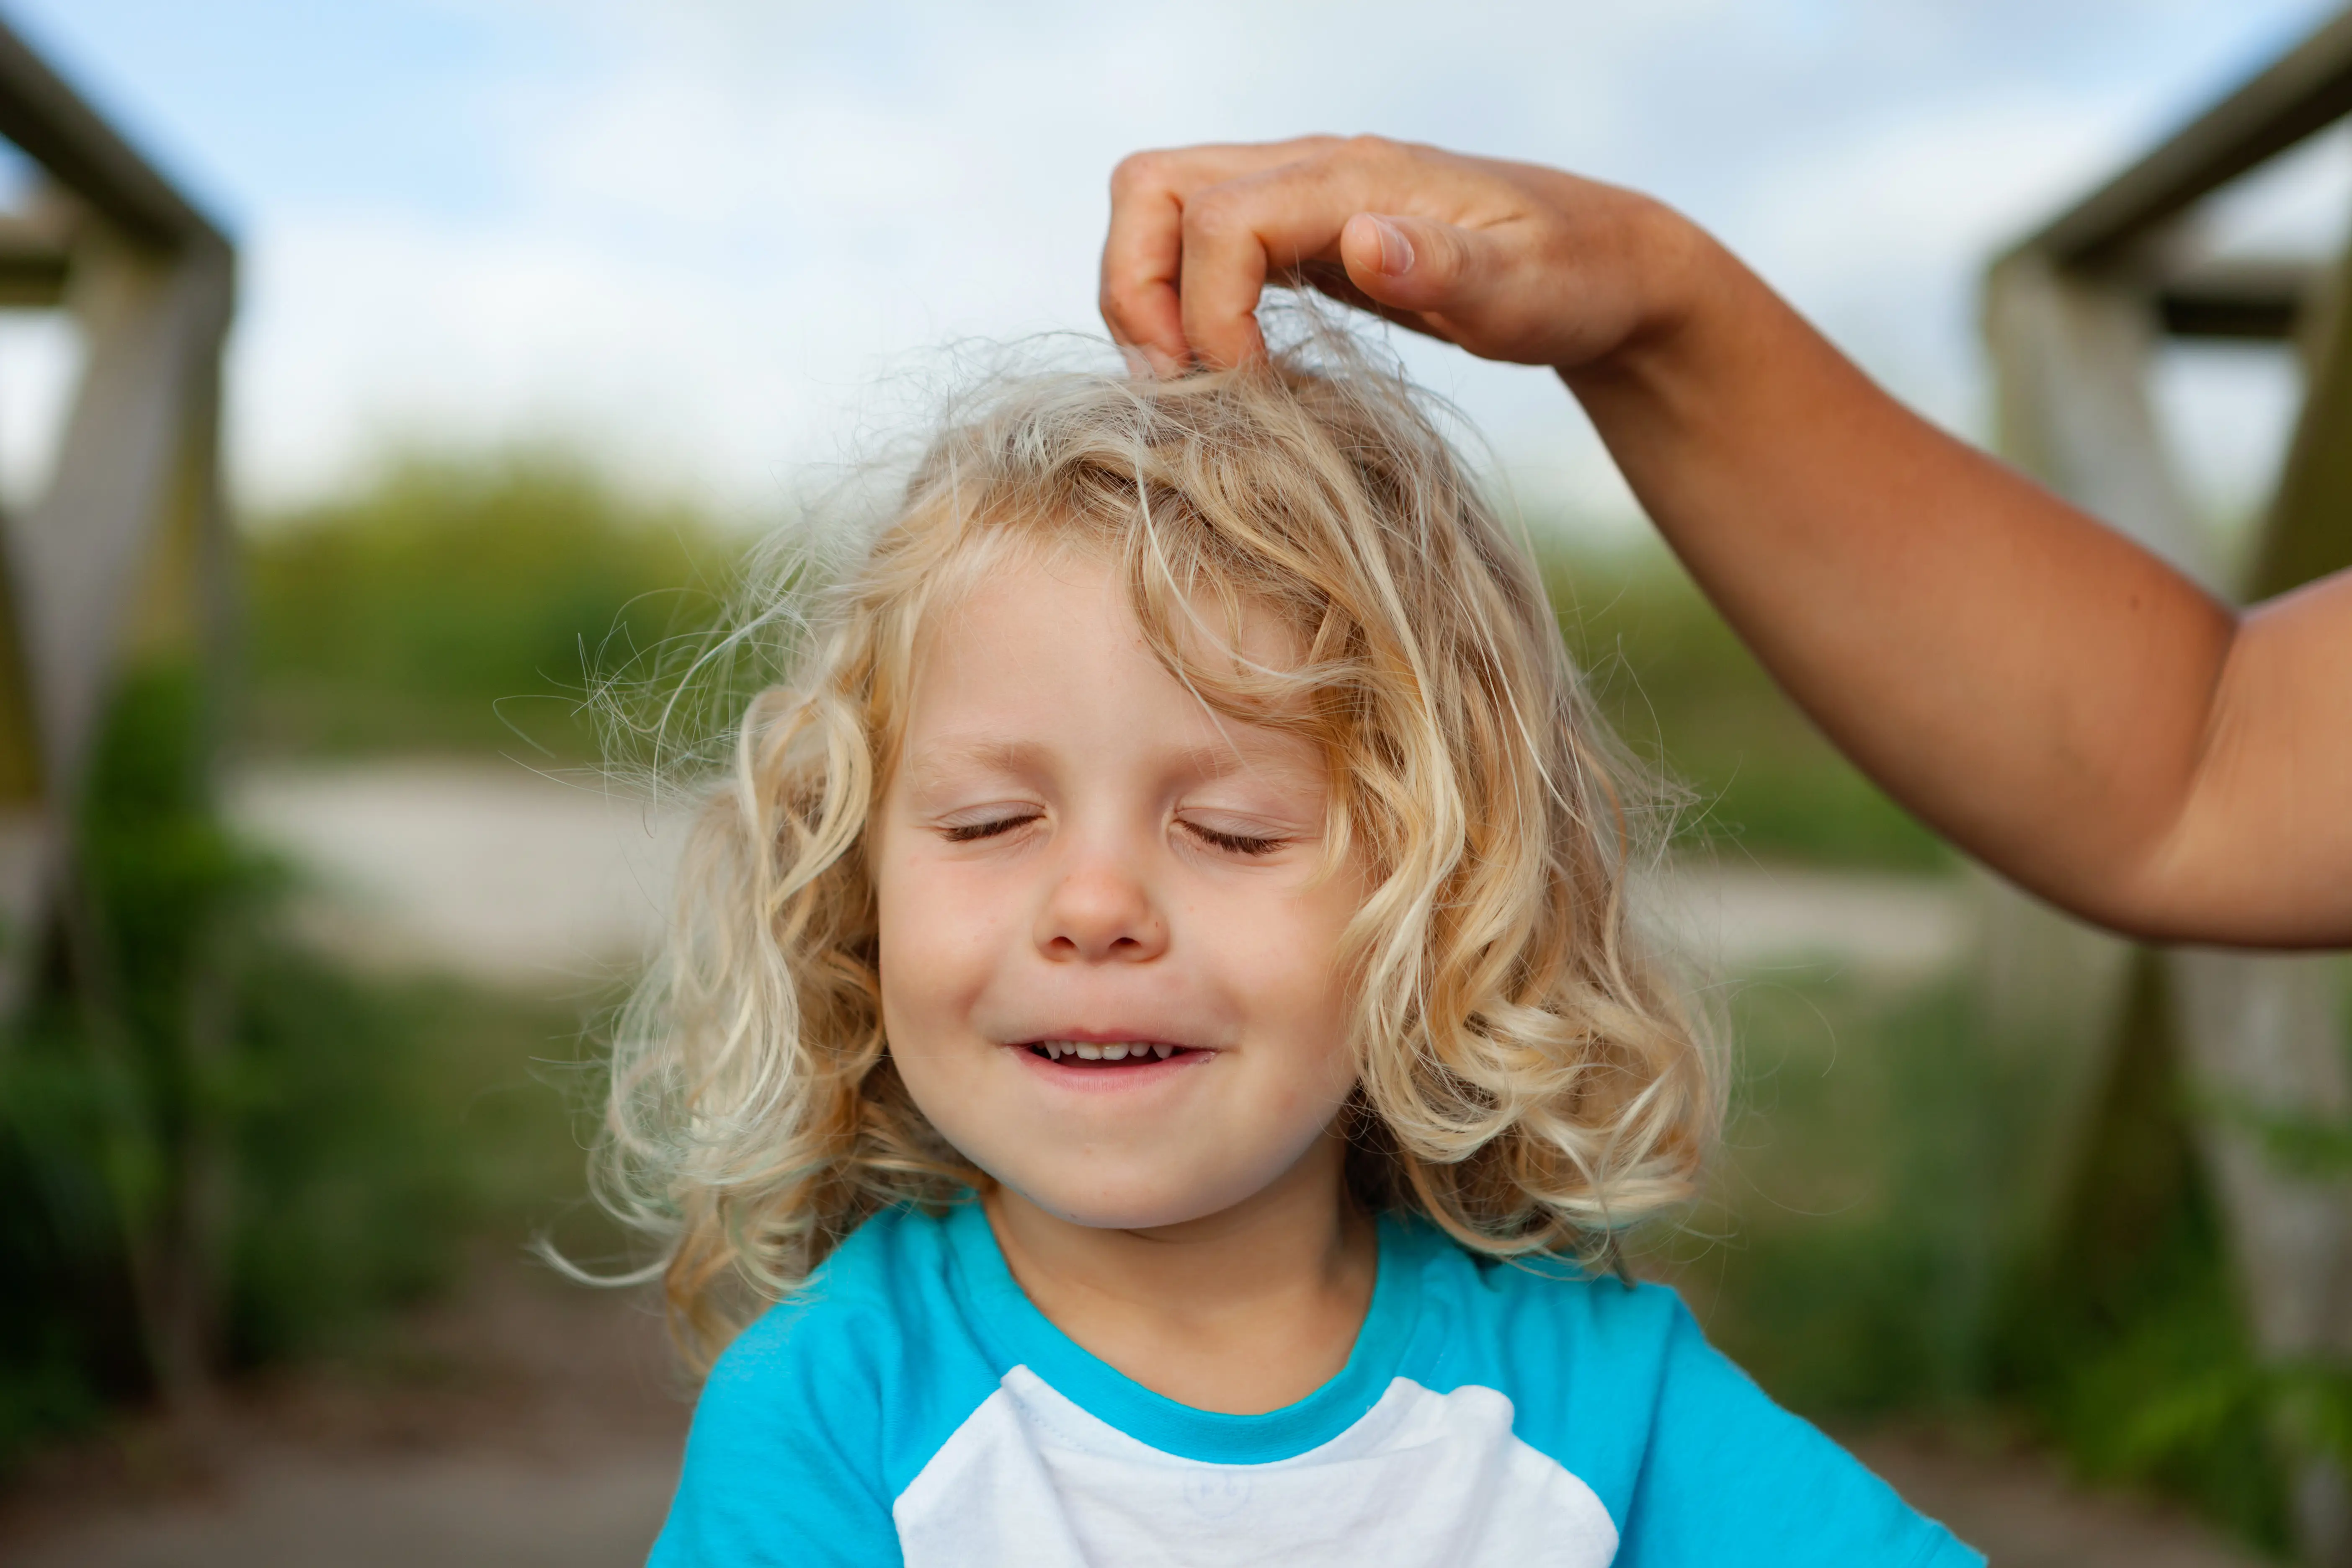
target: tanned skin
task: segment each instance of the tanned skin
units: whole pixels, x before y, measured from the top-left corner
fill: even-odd
[[[2086,919],[2147,940],[2280,947],[2352,946],[2352,572],[2237,613],[2128,539],[1912,413],[1875,385],[1718,242],[1651,198],[1549,169],[1362,137],[1140,153],[1116,171],[1101,302],[1110,330],[1162,374],[1242,362],[1265,352],[1253,312],[1267,282],[1300,279],[1486,358],[1553,367],[1591,418],[1651,519],[1728,621],[1843,752],[1931,826],[2023,887]]]

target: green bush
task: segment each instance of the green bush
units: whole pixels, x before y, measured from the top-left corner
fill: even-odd
[[[199,692],[185,670],[158,668],[131,677],[114,703],[89,777],[79,842],[81,930],[58,934],[28,1004],[0,1037],[0,1458],[159,1391],[173,1324],[184,1325],[215,1366],[246,1365],[331,1343],[447,1279],[470,1238],[490,1229],[513,1236],[583,1180],[563,1101],[535,1058],[574,1056],[578,1022],[566,1012],[478,995],[449,984],[362,981],[287,940],[278,917],[290,873],[241,844],[223,825],[205,787]]]
[[[1696,792],[1696,806],[1683,832],[1739,854],[1824,864],[1936,870],[1952,865],[1951,852],[1846,763],[1778,687],[1667,554],[1656,546],[1604,551],[1558,544],[1546,552],[1545,576],[1571,651],[1587,672],[1601,707],[1627,742]]]
[[[1673,1276],[1691,1289],[1718,1342],[1780,1399],[1815,1418],[1847,1419],[1967,1405],[1983,1394],[1982,1363],[2004,1189],[2000,1128],[2007,1089],[1974,1041],[1974,1011],[1958,982],[1891,990],[1828,978],[1817,970],[1740,985],[1727,1007],[1740,1067],[1714,1193],[1693,1224],[1693,1235],[1721,1239],[1700,1247],[1687,1235],[1670,1252]]]
[[[591,679],[625,672],[672,638],[707,630],[728,587],[737,549],[690,508],[636,502],[597,478],[585,463],[560,453],[524,451],[476,459],[407,458],[352,498],[270,520],[245,541],[250,692],[242,726],[254,745],[267,753],[345,754],[422,750],[543,752],[567,761],[595,760],[597,730],[579,710]]]

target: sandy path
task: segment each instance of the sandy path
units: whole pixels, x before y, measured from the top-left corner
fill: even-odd
[[[391,1568],[416,1564],[618,1568],[641,1562],[667,1505],[690,1404],[646,1299],[583,1289],[510,1254],[482,1259],[464,1291],[409,1319],[360,1363],[313,1367],[238,1389],[202,1436],[183,1438],[135,1422],[107,1441],[46,1457],[0,1497],[0,1560],[20,1568]]]

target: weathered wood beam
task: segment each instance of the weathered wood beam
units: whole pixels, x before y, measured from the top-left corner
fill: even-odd
[[[2175,275],[2158,287],[2154,299],[2160,324],[2168,336],[2263,342],[2291,342],[2305,319],[2310,303],[2326,284],[2325,268],[2309,262],[2280,259],[2245,259],[2204,264]]]
[[[2257,1350],[2279,1361],[2352,1351],[2352,1201],[2340,1187],[2283,1172],[2263,1148],[2261,1118],[2342,1115],[2352,1107],[2352,1073],[2342,1048],[2343,974],[2333,958],[2180,950],[2138,956],[2137,965],[2162,965],[2190,1100],[2225,1105],[2224,1114],[2197,1114],[2192,1128],[2220,1201]],[[2029,247],[2000,262],[1988,280],[1986,328],[1998,376],[2001,448],[2022,468],[2221,592],[2218,563],[2173,475],[2147,390],[2156,321],[2138,280],[2062,267],[2050,253]],[[2294,564],[2265,563],[2252,587],[2272,592],[2352,556],[2352,343],[2330,290],[2314,310],[2311,389],[2273,516],[2272,548]],[[2337,1472],[2314,1460],[2297,1473],[2294,1512],[2306,1562],[2335,1564],[2352,1555],[2352,1519]],[[2128,1033],[2111,1043],[2108,1074],[2172,1069],[2158,1042]],[[2047,919],[2019,904],[1993,907],[2014,930],[1987,933],[1991,952],[2046,941]],[[2179,1102],[2112,1091],[2095,1114]],[[2125,1028],[2154,1029],[2164,1020],[2141,1016]],[[2105,1130],[2094,1122],[2083,1135],[2095,1146]]]
[[[59,184],[75,193],[124,232],[147,244],[168,248],[227,248],[224,234],[142,157],[5,25],[0,20],[0,133],[37,162]]]
[[[2348,249],[2302,334],[2306,391],[2246,592],[2252,601],[2270,597],[2352,565],[2352,249]]]
[[[62,203],[51,199],[26,212],[0,212],[0,307],[55,307],[64,302],[70,269],[74,221]]]
[[[72,300],[89,343],[87,363],[48,489],[33,507],[5,518],[11,563],[21,595],[15,609],[33,683],[48,800],[61,803],[78,798],[81,771],[121,645],[126,616],[176,477],[188,405],[209,384],[231,314],[233,281],[226,251],[196,250],[173,259],[120,244],[85,243],[77,258]]]
[[[2002,260],[1988,277],[1984,325],[1996,372],[1999,447],[2005,457],[2053,489],[2127,533],[2210,588],[2222,589],[2219,562],[2171,464],[2147,387],[2157,346],[2156,323],[2139,295],[2061,268],[2045,254],[2027,249]]]
[[[2067,267],[2095,268],[2116,261],[2137,241],[2222,185],[2352,111],[2352,9],[2326,23],[2299,46],[2025,242]]]

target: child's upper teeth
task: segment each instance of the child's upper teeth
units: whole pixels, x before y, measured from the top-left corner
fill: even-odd
[[[1059,1040],[1045,1040],[1038,1043],[1051,1059],[1058,1060],[1066,1056],[1075,1056],[1082,1059],[1119,1061],[1130,1058],[1142,1059],[1148,1053],[1164,1060],[1181,1047],[1167,1043],[1120,1042],[1103,1044]]]

